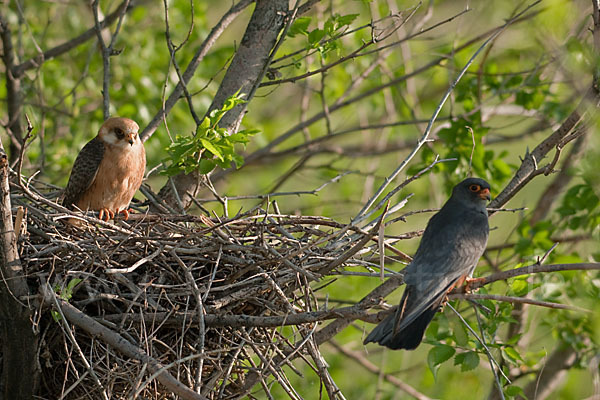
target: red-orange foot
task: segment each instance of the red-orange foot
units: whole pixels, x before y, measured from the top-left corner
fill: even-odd
[[[109,219],[113,219],[115,214],[114,213],[113,211],[106,208],[103,208],[99,210],[99,214],[98,218],[105,221],[106,223]]]
[[[471,287],[472,285],[481,283],[485,282],[485,278],[466,278],[465,280],[464,289],[463,289],[465,293],[471,293],[473,289],[471,289]]]
[[[129,216],[129,214],[133,212],[133,209],[129,208],[130,209],[124,209],[118,212],[118,214],[123,214],[124,218],[122,219],[127,220],[128,220]]]

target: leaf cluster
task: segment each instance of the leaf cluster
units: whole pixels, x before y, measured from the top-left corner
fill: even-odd
[[[163,161],[164,168],[161,173],[172,176],[182,172],[186,174],[196,170],[203,174],[211,172],[215,167],[228,168],[234,163],[237,168],[243,164],[243,158],[236,150],[236,145],[246,145],[249,141],[251,136],[259,132],[254,129],[240,130],[232,135],[225,128],[220,128],[218,124],[226,113],[235,107],[246,102],[238,92],[226,100],[221,108],[212,111],[205,117],[194,135],[177,135],[166,151],[168,155]]]

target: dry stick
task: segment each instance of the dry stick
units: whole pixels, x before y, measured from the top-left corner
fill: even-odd
[[[170,253],[175,259],[179,266],[184,269],[186,278],[191,286],[197,305],[198,326],[199,332],[199,347],[198,351],[200,355],[198,363],[198,370],[196,374],[196,381],[194,384],[194,389],[196,392],[200,392],[202,383],[202,375],[204,359],[205,340],[206,330],[204,316],[205,312],[204,307],[203,298],[192,273],[191,268],[186,265],[176,253],[174,248]]]
[[[164,105],[153,118],[149,124],[143,130],[140,135],[141,139],[145,142],[155,131],[161,122],[171,110],[176,103],[181,97],[184,90],[184,85],[189,83],[200,63],[218,38],[229,25],[247,6],[253,2],[252,0],[240,0],[237,4],[233,5],[223,16],[213,28],[197,50],[195,54],[182,75],[182,82],[179,82],[173,91],[169,96]]]
[[[404,160],[384,181],[377,191],[358,213],[351,224],[355,225],[355,220],[359,220],[369,209],[388,186],[414,157],[425,143],[429,141],[429,135],[433,127],[433,125],[443,106],[458,83],[478,55],[483,50],[502,33],[517,19],[542,0],[538,0],[526,8],[508,21],[505,25],[490,36],[478,49],[471,57],[466,64],[461,70],[448,89],[442,98],[429,121],[424,133],[418,141],[416,146]]]
[[[152,373],[158,373],[157,378],[160,383],[175,394],[186,400],[208,400],[203,396],[199,395],[173,377],[160,362],[150,356],[142,349],[134,345],[118,334],[102,325],[73,306],[66,301],[58,298],[49,285],[41,286],[43,291],[44,301],[49,304],[54,304],[61,312],[65,319],[82,329],[92,336],[99,338],[125,355],[139,361],[147,366],[148,370]]]
[[[399,389],[418,400],[430,400],[432,399],[421,393],[392,374],[385,373],[367,359],[360,353],[356,351],[349,350],[332,340],[328,343],[333,346],[336,350],[359,364],[370,372],[376,375],[382,374],[383,378],[394,385]]]
[[[329,399],[333,400],[338,399],[346,400],[346,399],[337,385],[329,373],[328,366],[319,350],[318,345],[314,342],[314,338],[311,334],[311,339],[307,342],[306,349],[313,359],[317,368],[319,377],[326,389]]]
[[[69,326],[65,317],[57,301],[58,296],[53,296],[52,300],[54,301],[58,312],[60,315],[64,330],[65,330],[68,337],[75,348],[88,372],[92,376],[92,380],[96,383],[101,392],[103,399],[108,400],[108,396],[106,392],[106,388],[103,386],[94,370],[83,353],[74,335],[72,330]]]
[[[127,235],[132,235],[133,232],[116,225],[110,223],[91,216],[83,215],[78,214],[33,192],[21,182],[20,178],[17,183],[26,196],[35,201],[51,207],[65,214],[64,218],[73,218],[100,225],[103,227],[115,230]],[[63,219],[62,218],[54,218],[56,219]]]
[[[396,193],[413,181],[419,178],[424,174],[430,170],[436,165],[440,163],[452,161],[456,161],[456,158],[444,159],[439,160],[439,154],[432,163],[428,166],[420,171],[416,174],[406,179],[400,184],[388,193],[384,197],[379,203],[375,205],[373,209],[355,220],[355,223],[358,223],[365,219],[369,217],[379,209],[383,206],[384,202],[387,201]],[[410,195],[404,200],[408,200],[412,195]],[[394,211],[397,211],[397,207]],[[371,225],[371,222],[367,227]],[[388,222],[386,225],[390,224]]]
[[[375,323],[378,316],[368,312],[368,309],[374,304],[364,305],[364,304],[328,310],[312,311],[276,316],[227,315],[219,314],[208,314],[204,315],[205,325],[211,327],[226,326],[231,328],[248,327],[274,327],[291,326],[318,322],[333,319],[347,319],[351,320],[360,319]],[[194,318],[194,314],[188,315],[183,315],[182,313],[162,312],[154,312],[151,314],[122,314],[124,313],[106,315],[98,319],[100,321],[119,322],[125,319],[125,321],[138,323],[143,320],[154,321],[161,323],[165,322],[169,320],[177,322],[183,318],[190,317]]]

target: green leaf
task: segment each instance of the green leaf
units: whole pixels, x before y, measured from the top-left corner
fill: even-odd
[[[457,354],[454,361],[454,365],[461,365],[461,371],[464,372],[469,371],[474,369],[478,366],[480,361],[479,354],[473,351]]]
[[[205,148],[222,161],[223,161],[223,156],[221,152],[208,140],[203,138],[199,138],[200,142],[201,142],[203,147]]]
[[[458,326],[457,326],[453,329],[454,337],[458,346],[462,346],[463,347],[467,346],[469,339],[469,335],[466,329],[462,323],[459,323]]]
[[[210,119],[207,117],[205,117],[202,122],[200,126],[200,129],[206,130],[207,129],[210,127]]]
[[[69,300],[72,298],[73,290],[77,284],[78,285],[81,281],[82,283],[82,279],[78,278],[73,278],[75,279],[70,280],[67,285],[62,292],[61,297],[65,300]]]
[[[337,19],[339,24],[342,26],[350,25],[359,15],[360,14],[350,14],[342,16],[341,16]]]
[[[522,296],[529,292],[530,284],[527,280],[528,279],[516,279],[512,282],[511,287],[511,289],[516,296]]]
[[[510,166],[504,161],[500,159],[495,159],[492,161],[492,165],[494,168],[496,173],[500,175],[500,178],[507,177],[512,175],[512,170]]]
[[[503,352],[506,357],[505,358],[510,362],[518,365],[520,360],[520,362],[524,362],[523,358],[520,355],[513,347],[505,347],[504,349],[503,347]]]
[[[507,386],[505,390],[505,394],[511,397],[521,396],[522,397],[526,399],[527,399],[522,388],[518,386],[510,385],[511,386]]]
[[[296,19],[288,31],[287,35],[290,37],[293,37],[299,34],[308,35],[308,25],[309,27],[311,21],[311,17],[301,17]]]
[[[61,318],[61,316],[59,312],[52,310],[51,313],[51,315],[54,321],[56,322],[60,322]]]
[[[216,164],[212,161],[205,159],[201,159],[199,165],[198,169],[201,174],[206,174],[212,171],[216,166]]]
[[[311,47],[316,47],[316,46],[325,35],[325,31],[320,29],[316,29],[312,31],[311,31],[308,36],[308,40]]]
[[[432,347],[428,354],[428,365],[431,371],[436,378],[438,366],[449,359],[455,354],[455,350],[452,346],[440,344]]]

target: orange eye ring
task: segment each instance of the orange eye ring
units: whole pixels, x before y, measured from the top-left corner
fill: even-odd
[[[474,184],[473,184],[469,186],[469,190],[473,192],[479,192],[481,189],[480,185]]]

